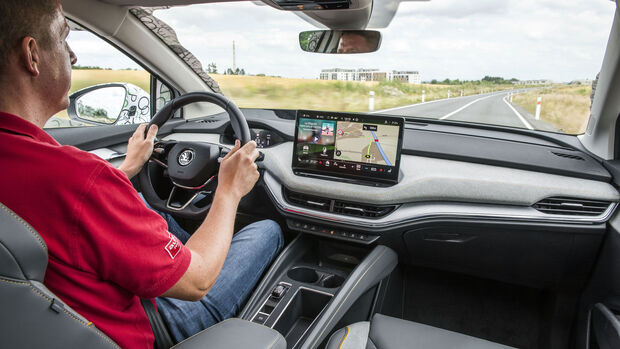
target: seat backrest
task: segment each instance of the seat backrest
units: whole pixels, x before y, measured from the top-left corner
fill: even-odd
[[[112,340],[100,331],[90,322],[68,306],[42,284],[48,261],[47,248],[41,236],[26,222],[5,206],[0,203],[0,346],[8,348],[120,348]]]

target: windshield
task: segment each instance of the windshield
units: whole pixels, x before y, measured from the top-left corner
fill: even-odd
[[[299,32],[318,29],[299,12],[284,11],[251,2],[215,3],[155,10],[154,15],[173,27],[181,43],[198,58],[226,95],[242,108],[310,109],[331,111],[370,112],[394,115],[491,124],[573,134],[584,133],[589,115],[593,83],[600,69],[616,5],[606,0],[582,1],[549,0],[543,1],[511,0],[483,0],[475,2],[451,0],[402,2],[387,28],[378,28],[382,35],[381,46],[377,52],[360,54],[319,54],[301,51],[299,44]]]

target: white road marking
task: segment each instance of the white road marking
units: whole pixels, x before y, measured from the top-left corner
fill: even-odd
[[[506,103],[506,104],[516,115],[520,120],[528,129],[533,130],[535,130],[534,129],[530,123],[512,106],[509,102],[508,103],[505,96],[502,100]]]
[[[448,99],[437,99],[439,100],[434,100],[426,102],[416,103],[418,104],[413,104],[402,106],[391,108],[381,110],[377,111],[370,112],[369,114],[373,114],[382,113],[395,110],[423,105],[441,101],[444,101]],[[454,99],[455,98],[451,99],[454,100]]]
[[[419,106],[443,101],[451,100],[453,101],[462,98],[472,97],[474,95],[470,95],[470,96],[457,97],[448,99],[446,98],[428,101],[419,103],[396,107],[385,109],[371,112],[368,114],[373,114],[382,113],[390,111],[397,110],[405,108],[415,107]]]
[[[495,94],[493,95],[491,95],[479,98],[463,106],[458,109],[443,116],[438,119],[441,120],[442,120],[447,118],[461,111],[475,103],[479,101],[490,97],[495,96]]]

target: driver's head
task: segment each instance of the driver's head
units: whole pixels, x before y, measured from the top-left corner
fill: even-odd
[[[374,51],[374,47],[367,37],[362,34],[354,32],[344,32],[340,38],[339,45],[337,51],[339,53],[361,53],[370,52]]]
[[[76,57],[69,47],[65,40],[69,32],[69,28],[64,17],[58,0],[0,0],[0,86],[3,90],[10,89],[19,89],[26,100],[21,103],[36,103],[37,112],[49,117],[68,106],[68,94],[71,78],[71,65],[76,63]]]

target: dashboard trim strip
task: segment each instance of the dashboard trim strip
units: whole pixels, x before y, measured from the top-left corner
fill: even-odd
[[[516,221],[551,223],[596,224],[606,222],[611,216],[618,204],[613,202],[602,215],[595,216],[581,216],[551,215],[540,212],[528,206],[456,203],[448,203],[426,202],[401,204],[396,210],[386,216],[379,219],[367,219],[359,217],[348,217],[335,214],[321,212],[289,204],[284,198],[282,192],[283,187],[267,170],[264,175],[264,181],[270,195],[277,207],[286,213],[318,219],[329,222],[354,225],[360,225],[373,228],[387,228],[424,219],[436,218],[497,219]]]

